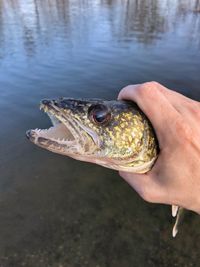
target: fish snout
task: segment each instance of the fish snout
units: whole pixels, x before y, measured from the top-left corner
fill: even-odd
[[[35,140],[34,130],[28,130],[27,129],[26,134],[27,139],[33,142],[34,138]]]
[[[52,105],[54,102],[54,100],[47,99],[43,99],[41,102],[41,104],[48,107]]]
[[[59,98],[57,102],[56,100],[55,106],[56,105],[61,108],[66,109],[74,110],[76,107],[77,106],[75,101],[71,99],[64,98],[60,98],[60,100]]]

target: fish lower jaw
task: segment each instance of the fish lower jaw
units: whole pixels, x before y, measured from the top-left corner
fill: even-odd
[[[44,134],[46,133],[47,134],[49,130],[50,129],[34,129],[36,130],[32,130],[34,135],[36,135],[37,139],[39,138],[43,138],[48,140],[56,142],[60,144],[66,145],[71,144],[71,145],[76,143],[75,139],[72,139],[74,140],[68,138],[52,137],[47,137],[49,136]],[[55,126],[51,127],[52,128]]]
[[[28,139],[37,145],[38,145],[44,148],[53,150],[59,154],[61,149],[62,150],[70,148],[78,148],[78,144],[77,139],[73,136],[71,132],[64,124],[60,123],[57,124],[47,129],[41,129],[35,128],[37,129],[27,131],[26,135]]]
[[[46,149],[51,151],[55,153],[61,154],[72,157],[77,157],[78,154],[81,158],[84,158],[92,154],[96,148],[92,140],[84,138],[82,136],[74,138],[71,134],[69,139],[67,133],[64,137],[52,135],[53,131],[55,135],[55,127],[59,127],[57,126],[53,126],[48,129],[36,129],[27,131],[26,135],[29,140],[35,144]]]

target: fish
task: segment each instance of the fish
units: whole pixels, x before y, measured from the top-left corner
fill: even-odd
[[[125,171],[135,173],[145,173],[151,170],[157,159],[159,154],[159,144],[155,132],[149,119],[134,102],[126,100],[79,99],[62,97],[54,99],[43,99],[40,104],[40,109],[48,115],[52,123],[51,127],[47,129],[32,129],[27,131],[26,135],[29,140],[38,146],[55,153],[61,154],[78,160],[97,164],[108,168],[120,171]],[[179,219],[183,209],[176,206],[172,206],[172,216],[177,218],[172,233],[174,238],[178,231]]]

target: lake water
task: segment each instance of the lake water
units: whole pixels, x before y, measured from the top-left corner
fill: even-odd
[[[170,206],[147,204],[119,177],[118,173],[95,165],[80,162],[42,150],[26,140],[25,131],[30,128],[44,128],[50,125],[48,118],[37,108],[41,98],[62,96],[73,97],[92,97],[110,99],[115,99],[120,89],[125,85],[155,80],[194,99],[200,100],[200,1],[173,0],[25,0],[0,0],[0,112],[1,116],[0,143],[0,267],[19,267],[23,266],[38,267],[87,267],[199,266],[200,222],[200,217],[191,213],[185,219],[176,240],[171,238],[172,222]]]

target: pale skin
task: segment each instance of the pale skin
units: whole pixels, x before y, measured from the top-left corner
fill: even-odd
[[[125,172],[120,172],[120,175],[128,182],[131,187],[135,189],[144,200],[155,203],[161,203],[180,206],[196,212],[200,214],[200,103],[184,96],[167,88],[156,82],[147,82],[147,83],[135,85],[130,85],[122,89],[119,94],[119,99],[127,99],[136,102],[141,109],[147,116],[151,122],[155,130],[159,142],[160,152],[157,160],[151,171],[145,174],[136,174]]]

